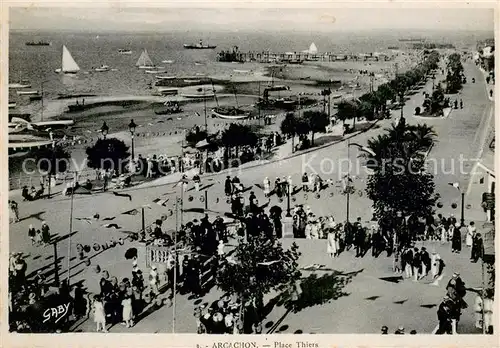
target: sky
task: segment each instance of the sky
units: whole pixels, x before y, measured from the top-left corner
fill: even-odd
[[[314,32],[375,30],[392,29],[399,30],[410,29],[427,30],[494,31],[494,14],[492,9],[452,8],[435,8],[431,9],[403,8],[291,8],[284,9],[268,8],[197,8],[120,8],[116,7],[90,8],[85,8],[51,7],[10,8],[10,28],[26,30],[64,30],[87,31],[190,31],[205,30],[216,31],[289,30]]]

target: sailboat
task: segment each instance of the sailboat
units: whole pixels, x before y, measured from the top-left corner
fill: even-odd
[[[234,90],[234,94],[236,103],[236,107],[234,106],[219,106],[217,98],[215,94],[216,92],[212,81],[212,86],[214,95],[217,105],[212,111],[212,117],[218,117],[222,119],[233,120],[239,120],[246,119],[250,116],[250,112],[242,110],[239,106],[237,99],[236,90]]]
[[[62,67],[58,69],[55,70],[56,73],[75,74],[80,70],[80,69],[78,65],[73,58],[71,54],[65,45],[63,45],[62,52]]]
[[[136,66],[140,69],[153,69],[156,67],[155,66],[148,54],[147,50],[145,49],[144,49],[136,64]]]

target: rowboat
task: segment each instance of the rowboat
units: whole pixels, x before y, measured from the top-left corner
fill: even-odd
[[[36,90],[31,90],[33,91],[16,91],[17,95],[37,95],[40,93]]]
[[[212,112],[212,116],[214,116],[218,117],[222,119],[233,120],[240,120],[248,118],[250,116],[250,112],[241,110],[241,109],[234,107],[219,107],[211,110]]]
[[[22,82],[18,83],[10,83],[8,86],[9,89],[16,89],[27,88],[31,88],[31,84],[27,83],[23,83]]]
[[[186,80],[182,80],[186,83],[199,83],[202,81],[200,80],[194,80],[184,79]]]
[[[178,93],[178,89],[174,88],[163,87],[159,87],[158,90],[159,93],[163,95],[177,95]]]
[[[155,78],[159,80],[173,80],[177,78],[176,76],[164,76],[156,75]]]
[[[206,94],[207,93],[203,94],[181,94],[181,96],[185,98],[196,99],[201,99],[212,98],[214,97],[214,93]]]
[[[163,60],[162,63],[169,64],[171,64],[175,62],[172,60]]]

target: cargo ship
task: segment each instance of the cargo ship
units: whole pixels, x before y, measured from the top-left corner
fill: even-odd
[[[201,39],[198,44],[185,44],[183,45],[185,49],[215,49],[216,47],[216,45],[204,45]]]
[[[34,42],[35,41],[31,41],[24,44],[27,46],[50,46],[51,44],[51,42],[44,41],[40,41]]]

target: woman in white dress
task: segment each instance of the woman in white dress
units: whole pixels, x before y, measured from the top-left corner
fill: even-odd
[[[100,296],[95,296],[93,305],[94,307],[94,321],[96,324],[96,330],[97,332],[101,331],[101,327],[103,332],[107,333],[106,324],[106,318],[104,309],[104,305],[102,301]]]
[[[337,239],[335,230],[331,229],[328,230],[327,241],[327,252],[331,258],[334,258],[335,257],[337,252],[337,248],[336,239]]]
[[[442,244],[446,242],[447,240],[447,231],[445,227],[441,224],[439,227],[441,234],[440,232],[441,238],[441,242]]]
[[[439,272],[439,259],[441,258],[439,254],[436,253],[436,251],[433,251],[431,257],[431,275],[433,280],[435,279]]]
[[[312,237],[312,223],[313,222],[309,221],[306,223],[305,230],[305,238],[307,239],[311,239]]]
[[[122,301],[123,310],[122,312],[123,320],[125,323],[127,328],[129,328],[133,326],[132,313],[132,300],[130,296],[126,296]]]
[[[267,177],[265,177],[263,184],[264,189],[263,190],[266,197],[269,197],[271,184],[269,178]]]
[[[318,224],[316,220],[314,219],[315,220],[311,221],[311,229],[310,236],[311,234],[311,239],[318,239],[319,237]]]
[[[476,231],[476,226],[475,228],[474,222],[470,222],[469,226],[467,227],[466,240],[466,246],[470,248],[472,247],[473,241],[473,237]]]

